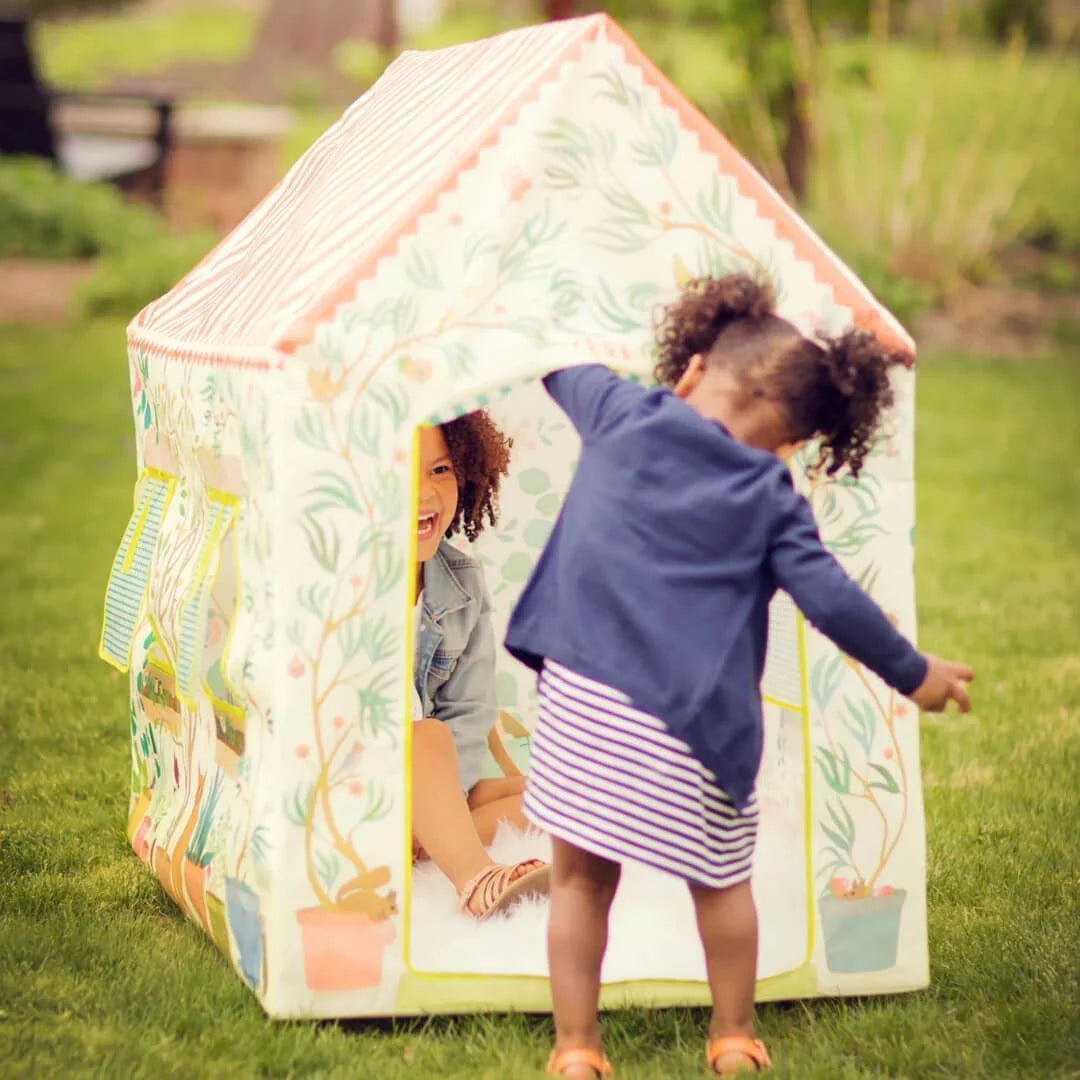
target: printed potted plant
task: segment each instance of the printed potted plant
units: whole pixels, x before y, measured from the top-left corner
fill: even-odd
[[[840,972],[880,971],[895,965],[901,913],[907,891],[887,883],[883,876],[906,826],[909,803],[907,770],[895,726],[913,707],[899,700],[894,690],[883,695],[872,687],[864,668],[849,658],[838,655],[819,664],[812,675],[814,700],[823,721],[825,743],[816,746],[815,763],[830,792],[821,828],[828,841],[821,853],[824,861],[819,873],[828,886],[819,901],[829,970]],[[857,696],[841,692],[845,668],[854,673],[864,692]],[[848,804],[861,804],[858,823]],[[873,830],[873,842],[866,844],[866,830]]]
[[[184,853],[183,876],[185,890],[189,905],[209,934],[211,928],[207,913],[205,898],[207,877],[213,856],[208,843],[223,785],[223,774],[217,772],[198,809],[198,816]]]
[[[396,892],[387,888],[392,877],[388,866],[369,867],[354,846],[351,837],[354,830],[388,815],[392,803],[378,784],[360,782],[355,772],[363,747],[357,740],[347,744],[347,736],[328,747],[321,738],[316,738],[318,772],[314,783],[298,788],[286,810],[290,820],[304,829],[306,870],[319,904],[298,910],[297,921],[301,929],[307,986],[315,990],[347,990],[379,985],[382,977],[382,953],[396,935],[391,917],[397,913]],[[347,813],[351,826],[347,835],[337,822],[341,794],[359,803]],[[307,746],[298,747],[301,758],[309,755]]]
[[[258,893],[240,879],[229,876],[225,882],[225,904],[228,922],[237,946],[241,973],[251,988],[257,988],[261,984],[264,962],[264,932]]]
[[[397,901],[389,866],[375,864],[359,851],[357,831],[390,815],[394,801],[385,786],[364,773],[364,749],[383,740],[393,745],[399,720],[390,711],[400,672],[399,662],[400,633],[372,608],[401,583],[406,558],[392,529],[398,518],[402,493],[398,474],[406,459],[404,449],[387,447],[388,436],[396,441],[408,409],[402,387],[364,388],[379,366],[399,357],[399,369],[409,381],[428,377],[431,363],[406,358],[398,344],[392,344],[355,392],[354,415],[346,431],[325,421],[325,407],[348,388],[350,371],[340,355],[327,356],[330,370],[312,369],[307,382],[313,398],[297,424],[297,437],[321,450],[335,451],[335,467],[322,470],[302,506],[300,519],[311,557],[312,579],[299,587],[298,603],[314,617],[308,630],[298,624],[289,630],[296,650],[286,669],[310,697],[311,738],[295,747],[303,775],[285,805],[286,817],[303,832],[306,875],[317,904],[297,910],[308,988],[321,991],[362,989],[380,984],[384,949],[394,938]]]
[[[234,882],[234,893],[239,882],[238,877],[223,876],[216,868],[208,879],[205,900],[210,936],[224,956],[231,959],[229,932],[225,893],[218,894],[221,889],[227,890],[229,879]],[[245,841],[238,859],[238,867],[242,865],[249,849],[255,865],[261,868],[265,866],[267,851],[267,827],[263,825],[256,827]],[[261,965],[261,951],[256,963],[254,957],[248,967],[257,971]],[[258,927],[258,939],[261,943],[261,923]],[[214,883],[220,883],[216,892]]]
[[[907,891],[886,881],[884,876],[904,832],[909,808],[908,771],[896,726],[905,716],[914,715],[914,707],[872,677],[863,665],[841,653],[821,658],[810,675],[811,698],[820,722],[821,738],[814,747],[814,763],[829,792],[820,828],[823,835],[818,874],[825,886],[819,904],[828,969],[844,973],[883,970],[895,965],[902,910]],[[867,471],[856,481],[847,476],[836,481],[810,480],[810,495],[826,546],[839,557],[855,558],[885,531],[878,522],[880,481]],[[879,571],[873,563],[866,563],[858,580],[865,592],[872,593]]]
[[[253,802],[249,798],[239,800],[244,809],[243,815],[236,825],[239,843],[230,845],[237,853],[224,878],[224,897],[219,897],[211,890],[207,891],[207,907],[212,936],[223,953],[233,959],[229,944],[229,930],[236,947],[235,963],[250,986],[257,989],[265,980],[265,934],[260,897],[249,878],[249,868],[254,870],[255,882],[267,873],[269,850],[269,828],[265,825],[252,826]],[[245,736],[245,753],[238,759],[236,778],[241,785],[247,785],[257,770],[257,764],[251,757],[263,743],[260,739],[253,748]],[[250,718],[263,732],[269,728],[269,717],[263,706],[249,693],[245,725]]]
[[[145,862],[149,859],[149,832],[151,823],[149,809],[155,785],[161,774],[161,759],[153,724],[147,724],[139,731],[137,710],[133,701],[130,712],[130,726],[135,750],[131,781],[131,799],[126,832],[134,850],[140,859]]]

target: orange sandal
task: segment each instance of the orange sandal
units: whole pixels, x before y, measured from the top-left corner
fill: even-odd
[[[559,1053],[553,1050],[548,1060],[546,1071],[548,1075],[558,1076],[563,1074],[565,1070],[576,1066],[591,1068],[598,1078],[605,1078],[613,1076],[614,1071],[609,1061],[602,1053],[588,1049],[567,1050]]]
[[[530,859],[513,865],[493,864],[479,873],[464,886],[459,895],[460,911],[482,921],[499,912],[506,910],[512,903],[529,895],[546,895],[550,887],[551,865],[538,859]],[[478,897],[480,904],[479,912],[472,909],[471,905]],[[519,876],[511,877],[517,871]]]
[[[709,1042],[706,1049],[706,1059],[709,1070],[718,1075],[732,1075],[750,1070],[740,1064],[733,1069],[729,1068],[722,1072],[717,1067],[717,1062],[725,1055],[735,1053],[742,1055],[752,1066],[755,1072],[765,1071],[773,1066],[764,1044],[759,1040],[736,1036],[717,1038]]]

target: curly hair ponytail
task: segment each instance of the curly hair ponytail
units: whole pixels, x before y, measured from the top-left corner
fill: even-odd
[[[889,371],[897,365],[911,366],[911,357],[889,351],[869,331],[851,330],[835,338],[820,338],[820,344],[804,337],[791,323],[775,314],[775,295],[771,285],[744,273],[693,279],[676,302],[663,309],[655,332],[659,359],[654,374],[660,385],[675,387],[695,355],[706,357],[709,367],[735,374],[747,398],[770,401],[780,410],[780,421],[789,442],[820,438],[818,458],[811,469],[833,475],[846,466],[857,477],[872,448],[883,413],[894,403]]]
[[[775,296],[772,286],[747,274],[732,274],[721,277],[700,277],[690,281],[677,301],[662,309],[656,328],[656,342],[659,359],[653,372],[657,382],[671,388],[679,381],[694,355],[708,355],[723,331],[733,323],[742,320],[761,320],[775,313]]]
[[[910,357],[889,351],[868,331],[853,329],[835,338],[822,340],[821,346],[807,340],[775,370],[775,378],[782,404],[791,420],[793,439],[820,437],[819,455],[812,468],[832,476],[846,466],[857,477],[873,447],[883,414],[895,403],[890,373],[895,366],[911,366]]]

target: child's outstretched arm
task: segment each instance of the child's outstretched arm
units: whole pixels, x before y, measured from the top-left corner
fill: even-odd
[[[920,653],[896,629],[874,601],[865,594],[824,547],[808,501],[794,491],[790,476],[785,469],[780,477],[779,513],[772,532],[769,560],[777,585],[786,590],[813,625],[847,653],[928,712],[942,711],[951,699],[965,712],[971,708],[965,684],[974,677],[970,667]]]
[[[619,376],[603,365],[589,364],[562,369],[546,376],[543,381],[549,394],[568,416],[585,443],[609,431],[630,413],[645,392],[643,388]]]

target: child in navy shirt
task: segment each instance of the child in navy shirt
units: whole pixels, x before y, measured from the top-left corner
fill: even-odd
[[[582,436],[582,455],[561,514],[510,622],[506,647],[539,673],[539,712],[524,807],[529,818],[553,837],[549,955],[556,1035],[549,1073],[571,1077],[609,1076],[597,1020],[600,975],[611,905],[623,860],[632,859],[686,879],[694,900],[714,1006],[706,1061],[717,1074],[766,1068],[769,1055],[752,1034],[758,922],[749,883],[758,816],[753,788],[763,746],[760,683],[765,659],[769,602],[778,587],[787,591],[812,623],[842,648],[924,709],[940,711],[951,698],[966,712],[971,669],[918,653],[824,549],[808,504],[794,489],[784,458],[806,440],[819,439],[818,469],[859,474],[892,396],[889,369],[903,362],[861,330],[816,344],[775,314],[772,290],[744,274],[696,280],[666,312],[658,332],[660,389],[648,391],[594,365],[549,375],[544,384]]]

